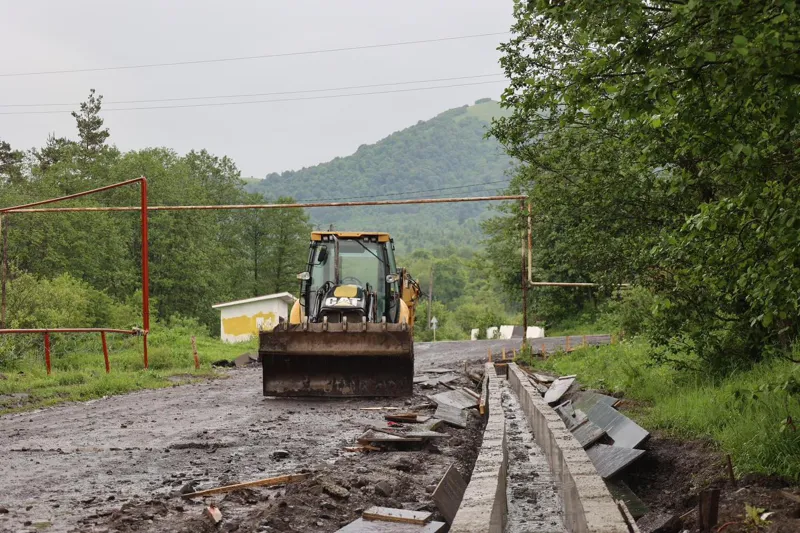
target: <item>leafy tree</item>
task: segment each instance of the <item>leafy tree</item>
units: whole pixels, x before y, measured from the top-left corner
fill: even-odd
[[[558,249],[572,245],[583,250],[566,252],[564,264],[575,274],[593,281],[629,280],[646,286],[659,295],[652,335],[669,353],[693,352],[719,370],[756,360],[770,353],[783,353],[800,331],[800,303],[796,297],[800,286],[800,198],[796,187],[800,65],[800,17],[793,1],[743,2],[739,0],[667,1],[547,2],[516,2],[514,36],[502,46],[502,63],[511,82],[502,99],[515,113],[496,122],[492,131],[512,155],[525,163],[517,181],[528,185],[536,181],[537,231],[549,233]]]

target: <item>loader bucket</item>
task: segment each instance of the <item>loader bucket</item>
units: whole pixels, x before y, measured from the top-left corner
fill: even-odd
[[[406,325],[366,323],[346,326],[340,323],[308,323],[301,325],[279,325],[272,332],[260,332],[259,358],[263,368],[263,391],[265,396],[287,397],[306,396],[346,397],[361,396],[383,397],[412,396],[414,366],[413,335]]]

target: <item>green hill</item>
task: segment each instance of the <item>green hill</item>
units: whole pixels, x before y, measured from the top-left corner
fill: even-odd
[[[400,199],[488,195],[502,191],[508,180],[507,172],[511,162],[496,140],[484,137],[490,120],[504,112],[498,102],[483,98],[472,105],[448,110],[431,119],[394,133],[374,144],[360,146],[354,154],[301,170],[269,174],[261,181],[247,183],[247,190],[270,197],[291,196],[300,201],[329,201]],[[482,237],[479,222],[487,214],[486,202],[471,203],[374,207],[326,208],[308,210],[314,224],[326,229],[331,225],[341,230],[379,230],[392,232],[400,249],[407,252],[417,248],[429,248],[449,244],[471,248],[476,247]]]

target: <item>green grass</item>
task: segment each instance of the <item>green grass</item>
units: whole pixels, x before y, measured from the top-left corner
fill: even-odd
[[[99,340],[86,337],[61,350],[56,345],[58,338],[54,338],[54,345],[51,375],[47,375],[43,361],[35,357],[6,362],[0,369],[6,379],[0,379],[0,414],[33,409],[70,401],[84,401],[138,390],[169,387],[199,379],[223,375],[210,367],[212,362],[222,359],[234,359],[243,353],[256,351],[256,341],[239,344],[227,344],[203,335],[197,335],[197,348],[201,364],[199,369],[195,369],[190,340],[192,332],[185,328],[168,329],[156,327],[149,337],[149,369],[144,371],[140,343],[137,339],[110,347],[110,374],[105,373],[102,350]],[[172,376],[180,376],[180,379],[168,379]]]
[[[800,380],[800,366],[785,360],[766,361],[751,368],[725,377],[713,377],[702,374],[678,371],[666,366],[654,364],[648,355],[649,345],[641,340],[632,340],[613,345],[577,350],[568,354],[558,354],[543,362],[536,361],[535,366],[561,374],[576,374],[584,386],[624,393],[625,397],[638,401],[628,414],[649,430],[660,430],[675,437],[712,440],[725,452],[730,454],[739,473],[775,474],[800,482],[800,423],[797,430],[782,424],[787,415],[800,422],[800,398],[790,396],[784,391],[761,392],[755,400],[750,393],[746,399],[737,398],[737,391],[755,391],[760,385],[781,383],[793,376]]]

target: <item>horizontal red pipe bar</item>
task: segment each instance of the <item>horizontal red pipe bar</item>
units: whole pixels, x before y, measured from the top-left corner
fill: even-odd
[[[38,328],[34,329],[0,329],[0,335],[5,334],[21,334],[44,333],[95,333],[99,332],[114,333],[137,335],[141,333],[141,330],[110,329],[111,328]]]
[[[48,204],[72,199],[115,188],[143,181],[144,177],[141,177],[117,183],[86,191],[81,192],[70,195],[40,201],[22,205],[5,208],[0,208],[0,212],[6,212],[35,206]]]
[[[390,205],[427,204],[463,202],[494,201],[527,199],[526,195],[496,195],[492,196],[399,200],[387,200],[344,202],[332,202],[261,204],[209,205],[183,206],[148,206],[147,211],[223,210],[258,209],[310,208],[333,207],[375,206]],[[79,207],[57,208],[38,208],[31,209],[24,206],[2,209],[0,212],[11,213],[77,212],[106,211],[131,212],[140,211],[141,207],[136,206],[114,207]]]

